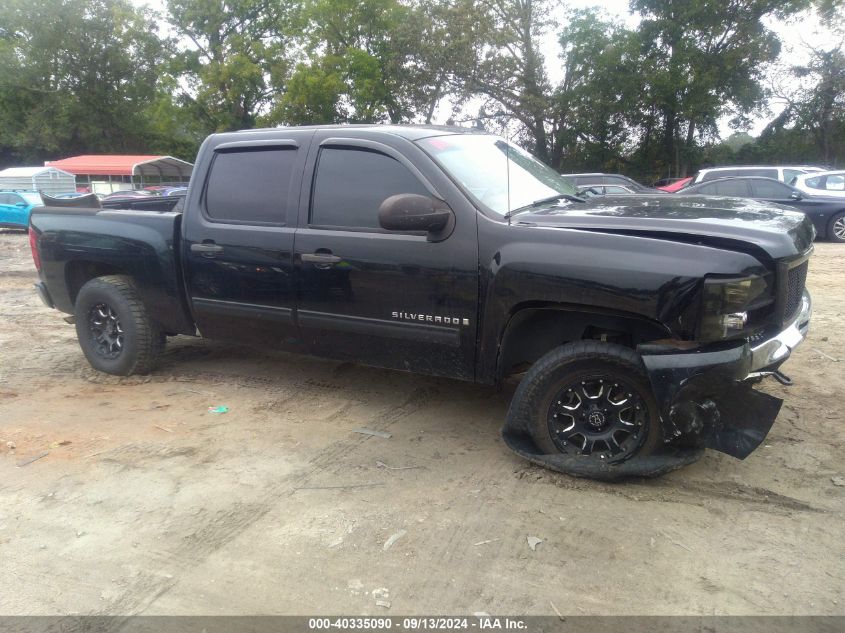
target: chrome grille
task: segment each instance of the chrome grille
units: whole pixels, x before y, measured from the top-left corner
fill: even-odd
[[[784,316],[787,321],[795,316],[801,304],[801,300],[805,285],[808,271],[808,267],[809,261],[805,262],[789,270],[787,277],[787,288],[784,311]]]

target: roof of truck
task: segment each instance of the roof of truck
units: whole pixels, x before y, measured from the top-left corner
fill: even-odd
[[[426,137],[456,134],[493,134],[485,129],[465,127],[434,125],[407,125],[385,124],[333,124],[327,125],[295,126],[271,128],[258,128],[234,132],[235,134],[265,133],[274,131],[281,132],[285,130],[314,130],[351,129],[370,130],[393,134],[411,140],[415,140]]]

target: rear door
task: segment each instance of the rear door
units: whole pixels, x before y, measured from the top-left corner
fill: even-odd
[[[797,197],[801,194],[791,187],[778,181],[772,180],[755,180],[750,180],[750,184],[752,191],[752,197],[756,199],[781,204],[792,206],[801,206]],[[799,194],[794,198],[794,194]]]
[[[195,321],[203,336],[297,349],[300,343],[294,318],[295,288],[293,265],[293,247],[298,201],[306,156],[313,131],[284,131],[283,138],[260,137],[254,140],[239,134],[233,141],[217,144],[209,158],[205,181],[191,186],[202,187],[197,208],[195,200],[190,201],[191,213],[185,220],[183,248],[187,289]]]
[[[306,173],[309,187],[303,189],[300,224],[295,241],[295,261],[299,284],[298,320],[303,337],[314,354],[396,369],[468,379],[474,376],[478,280],[476,217],[465,198],[455,197],[457,190],[427,155],[409,141],[391,134],[370,135],[370,140],[348,137],[344,131],[335,129],[318,132],[314,139]],[[383,230],[378,223],[378,208],[384,199],[403,192],[437,197],[446,201],[457,215],[453,233],[443,241],[429,242],[426,235]]]

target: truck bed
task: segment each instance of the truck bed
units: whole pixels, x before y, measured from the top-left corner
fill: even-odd
[[[51,299],[57,309],[72,314],[76,295],[85,281],[93,276],[123,274],[133,277],[140,293],[154,318],[170,333],[194,334],[195,330],[184,295],[179,249],[180,245],[181,211],[72,207],[42,207],[33,210],[30,223],[40,245],[43,278],[51,292]]]

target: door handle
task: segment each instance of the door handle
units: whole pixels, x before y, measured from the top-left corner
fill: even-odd
[[[223,252],[224,248],[213,243],[195,243],[190,246],[191,251],[203,254],[205,256],[212,256]]]
[[[342,261],[341,257],[328,253],[321,253],[308,254],[302,254],[300,259],[304,262],[327,265],[338,263]]]

